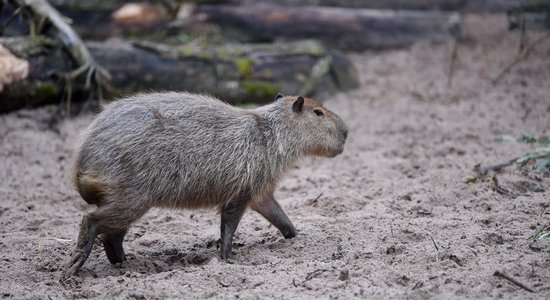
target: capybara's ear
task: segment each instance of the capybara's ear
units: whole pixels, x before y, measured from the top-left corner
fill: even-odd
[[[297,113],[300,113],[302,111],[304,103],[304,98],[301,96],[299,96],[295,102],[293,104],[293,111]]]
[[[275,100],[279,100],[285,97],[284,96],[282,93],[278,93],[275,98]]]

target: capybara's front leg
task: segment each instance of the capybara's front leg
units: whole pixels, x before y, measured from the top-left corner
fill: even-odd
[[[297,232],[294,226],[283,210],[278,203],[274,198],[273,193],[270,196],[263,199],[259,199],[251,203],[251,208],[259,213],[263,216],[280,231],[285,238],[292,238],[296,236]]]
[[[248,201],[244,200],[230,202],[222,207],[221,218],[221,238],[220,253],[220,257],[225,260],[231,258],[232,245],[232,241],[234,233],[247,206]]]
[[[91,252],[95,238],[97,237],[100,232],[98,224],[93,217],[91,213],[83,217],[81,224],[76,248],[73,252],[70,260],[66,265],[64,273],[64,277],[69,277],[77,274],[79,269],[80,269],[87,259]]]

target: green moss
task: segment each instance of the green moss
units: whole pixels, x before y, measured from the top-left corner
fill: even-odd
[[[191,45],[184,45],[180,47],[179,47],[181,55],[185,58],[201,59],[205,61],[213,61],[213,55],[209,52],[199,47],[198,47]]]
[[[267,81],[244,81],[243,85],[245,89],[247,96],[251,98],[271,98],[275,97],[281,88],[279,84],[275,84]]]
[[[235,61],[235,66],[236,64],[240,76],[245,79],[250,79],[252,76],[252,65],[255,63],[250,59],[239,59]]]
[[[180,34],[172,36],[169,36],[164,39],[164,42],[171,45],[184,45],[192,41],[193,39],[193,37],[185,33],[180,33]]]
[[[22,37],[0,37],[0,44],[8,48],[16,57],[28,59],[30,57],[44,53],[52,53],[53,49],[51,48],[57,47],[56,42],[52,39],[37,35],[34,39],[28,36]]]
[[[271,79],[273,76],[273,72],[272,74],[271,70],[267,69],[263,71],[261,75],[260,75],[262,79]]]
[[[249,55],[257,53],[267,53],[272,56],[286,56],[307,55],[315,57],[320,56],[324,56],[326,53],[325,49],[318,43],[313,41],[305,41],[285,43],[269,44],[225,44],[221,45],[217,44],[203,44],[192,41],[180,47],[180,52],[185,57],[197,57],[210,60],[233,61],[240,59],[244,61],[250,60]]]
[[[185,57],[189,57],[194,55],[194,51],[189,47],[185,46],[181,46],[180,49],[181,54]]]
[[[60,90],[59,86],[51,82],[41,82],[36,84],[36,93],[41,96],[44,97],[53,97],[60,94]]]

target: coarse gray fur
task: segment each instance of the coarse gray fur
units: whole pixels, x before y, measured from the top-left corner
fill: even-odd
[[[224,235],[224,210],[235,210],[234,216],[227,214],[226,218],[233,223],[229,231],[229,243],[245,207],[249,206],[263,215],[288,237],[296,235],[294,227],[273,198],[273,192],[280,177],[301,157],[308,155],[332,157],[342,153],[347,135],[347,129],[341,118],[326,109],[317,101],[307,98],[291,96],[278,96],[276,102],[250,110],[237,108],[212,97],[187,93],[167,93],[140,94],[114,102],[106,106],[84,133],[76,149],[73,172],[73,180],[80,194],[88,203],[97,205],[98,209],[83,223],[92,222],[97,226],[97,234],[119,234],[118,238],[112,242],[119,245],[122,252],[122,238],[128,227],[152,207],[185,208],[218,207],[222,213],[222,239]]]

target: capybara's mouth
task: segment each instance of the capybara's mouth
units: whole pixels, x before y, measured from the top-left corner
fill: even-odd
[[[341,146],[342,150],[343,152],[344,144],[346,143],[348,135],[348,131],[347,130],[341,133],[343,134],[340,136]]]
[[[329,157],[336,157],[338,155],[342,154],[344,150],[344,143],[342,143],[342,145],[336,149],[337,150],[333,152]]]

